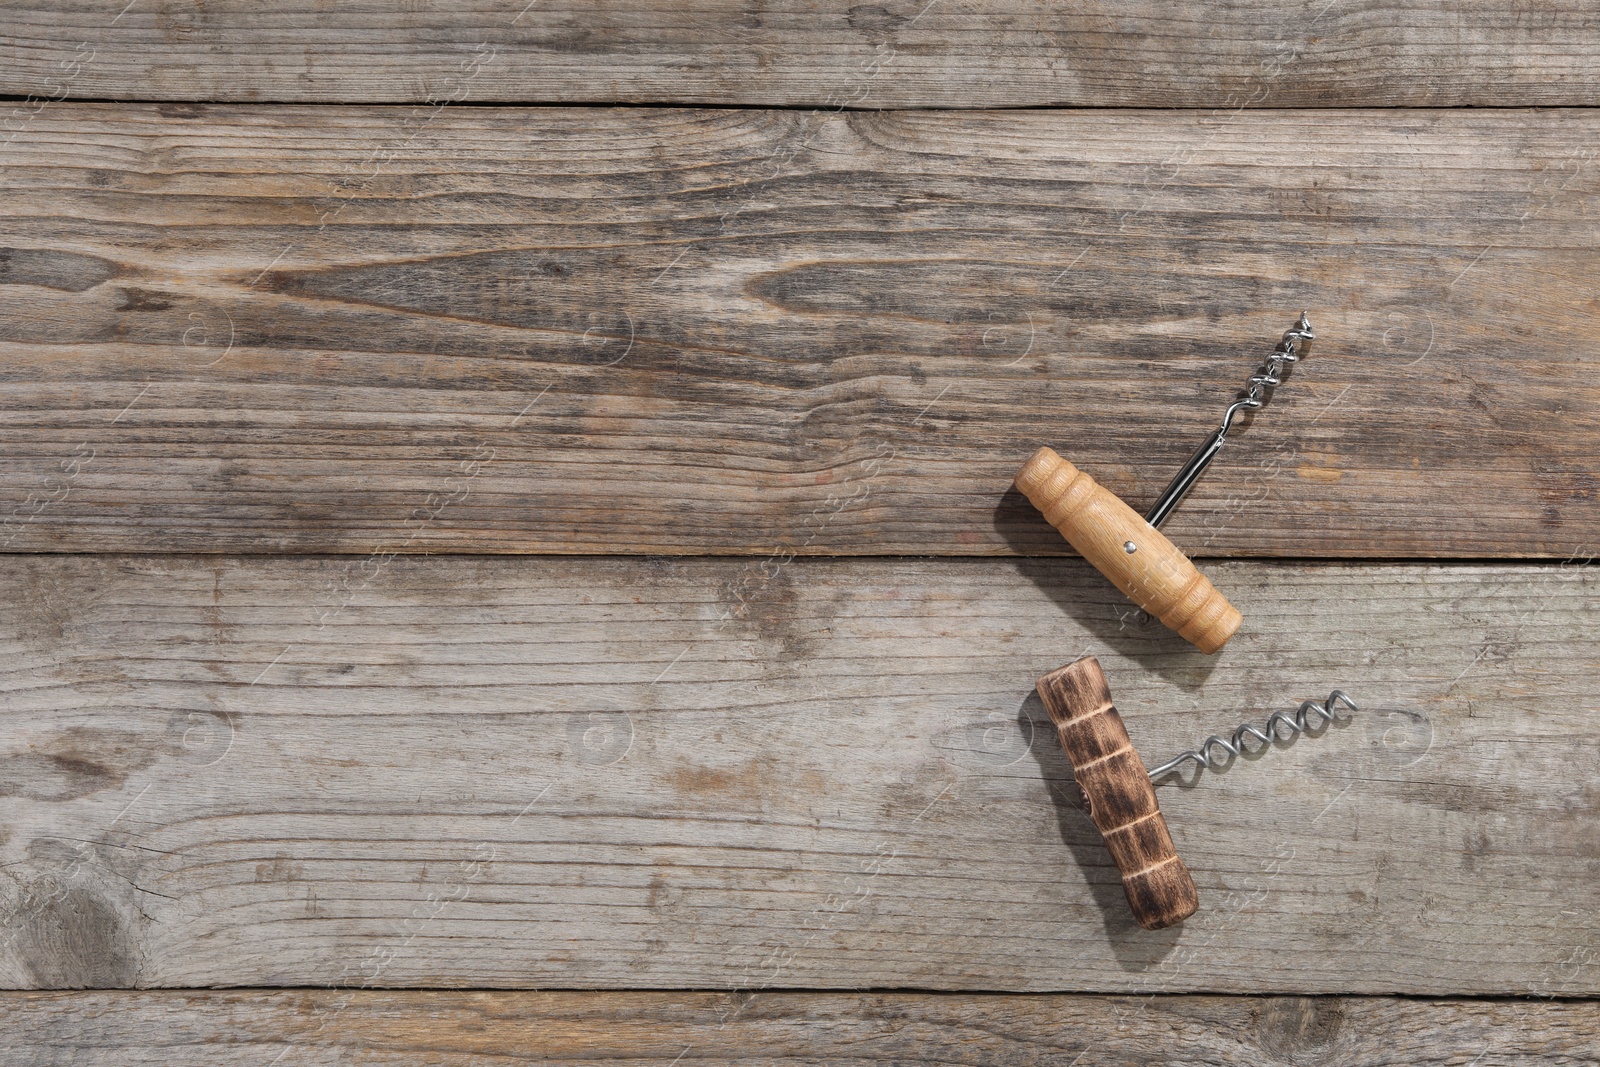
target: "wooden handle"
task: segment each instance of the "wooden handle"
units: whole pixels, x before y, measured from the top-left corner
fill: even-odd
[[[1207,654],[1218,651],[1241,625],[1241,616],[1179,549],[1116,496],[1048,447],[1040,449],[1016,475],[1015,484],[1076,550],[1136,604]]]
[[[1121,874],[1129,905],[1140,926],[1153,931],[1179,923],[1198,910],[1198,894],[1188,871],[1175,850],[1146,771],[1111,700],[1108,684],[1095,657],[1084,657],[1037,680],[1037,690],[1057,729],[1078,784],[1089,804],[1091,818],[1101,833]]]

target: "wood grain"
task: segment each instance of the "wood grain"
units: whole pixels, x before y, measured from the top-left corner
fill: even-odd
[[[0,984],[19,988],[320,984],[441,988],[842,988],[1588,995],[1598,992],[1600,747],[1594,568],[1529,565],[1328,565],[1217,563],[1212,576],[1244,610],[1247,625],[1217,657],[1201,657],[1160,625],[1144,625],[1082,560],[794,560],[450,557],[394,560],[12,556],[0,566],[0,739]],[[1033,680],[1084,652],[1103,664],[1131,736],[1151,761],[1339,685],[1363,708],[1349,723],[1214,774],[1161,787],[1161,808],[1207,907],[1179,928],[1147,934],[1128,917],[1117,870],[1083,811]]]
[[[1284,998],[1192,996],[1144,998],[1058,995],[802,994],[325,991],[235,991],[0,994],[0,1049],[11,1067],[47,1067],[69,1062],[82,1067],[226,1067],[284,1062],[459,1067],[538,1063],[703,1067],[721,1063],[885,1065],[925,1062],[1001,1067],[1054,1063],[1101,1067],[1133,1063],[1190,1067],[1380,1067],[1472,1064],[1476,1067],[1575,1067],[1600,1057],[1600,1009],[1594,1001],[1427,1000],[1369,997]]]
[[[1037,5],[1018,0],[890,0],[880,5],[792,0],[758,5],[722,0],[647,4],[633,0],[392,1],[354,5],[292,0],[265,8],[239,0],[70,3],[27,0],[8,4],[0,41],[0,93],[123,99],[343,102],[684,103],[813,107],[1148,106],[1234,110],[1246,107],[1592,105],[1600,102],[1600,51],[1590,6],[1576,0],[1512,6],[1479,0],[1443,6],[1411,0],[1375,5],[1329,3],[1325,0]]]
[[[1596,112],[981,113],[815,114],[741,111],[166,107],[64,104],[45,109],[7,149],[0,173],[0,347],[0,540],[14,550],[628,552],[984,554],[1065,552],[1059,538],[1008,485],[1026,456],[1049,443],[1137,508],[1151,502],[1301,307],[1310,309],[1322,339],[1263,414],[1231,443],[1163,532],[1192,556],[1528,556],[1590,554],[1600,539],[1600,385],[1592,340],[1600,331],[1592,280],[1600,270]]]

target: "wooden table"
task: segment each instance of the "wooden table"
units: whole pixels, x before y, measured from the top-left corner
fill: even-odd
[[[1574,1064],[1600,1061],[1600,649],[1595,638],[1600,492],[1600,38],[1587,5],[1139,4],[1054,11],[1023,3],[323,3],[24,2],[0,29],[0,377],[0,648],[0,1059],[9,1064],[995,1063]],[[1178,929],[1139,931],[1032,688],[1037,676],[1087,652],[1105,664],[1130,732],[1149,762],[1338,685],[1363,705],[1345,726],[1158,791],[1203,906]],[[1302,307],[1320,334],[1312,354],[1164,528],[1245,614],[1239,636],[1212,658],[1139,616],[1009,486],[1022,460],[1049,443],[1137,507],[1150,501]]]

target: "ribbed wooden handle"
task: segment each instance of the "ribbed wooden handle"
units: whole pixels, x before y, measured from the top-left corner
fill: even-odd
[[[1121,874],[1131,911],[1142,928],[1155,930],[1179,923],[1198,910],[1198,894],[1188,871],[1176,853],[1146,771],[1111,700],[1108,684],[1095,657],[1085,657],[1038,680],[1037,690],[1057,729],[1077,782],[1088,801],[1092,820],[1100,831]]]
[[[1179,549],[1116,496],[1048,447],[1040,449],[1016,475],[1015,484],[1072,546],[1139,606],[1207,654],[1219,650],[1240,626],[1241,616]]]

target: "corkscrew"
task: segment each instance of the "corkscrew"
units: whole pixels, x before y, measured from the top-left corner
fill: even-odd
[[[1347,694],[1335,688],[1324,702],[1306,700],[1295,712],[1275,711],[1261,729],[1247,721],[1227,738],[1212,734],[1200,745],[1147,772],[1113,703],[1108,684],[1097,660],[1089,655],[1038,679],[1037,690],[1054,723],[1093,821],[1120,871],[1129,905],[1137,922],[1146,929],[1161,929],[1183,921],[1198,909],[1198,894],[1190,874],[1176,852],[1157,801],[1153,783],[1191,761],[1206,769],[1249,752],[1252,739],[1264,747],[1335,722],[1341,704],[1352,711],[1360,710]]]
[[[1041,447],[1016,475],[1015,484],[1073,546],[1132,601],[1207,654],[1220,650],[1242,622],[1241,615],[1158,529],[1222,449],[1238,414],[1263,408],[1292,365],[1307,357],[1314,334],[1304,311],[1225,412],[1221,424],[1188,459],[1143,519],[1118,497],[1048,447]]]

